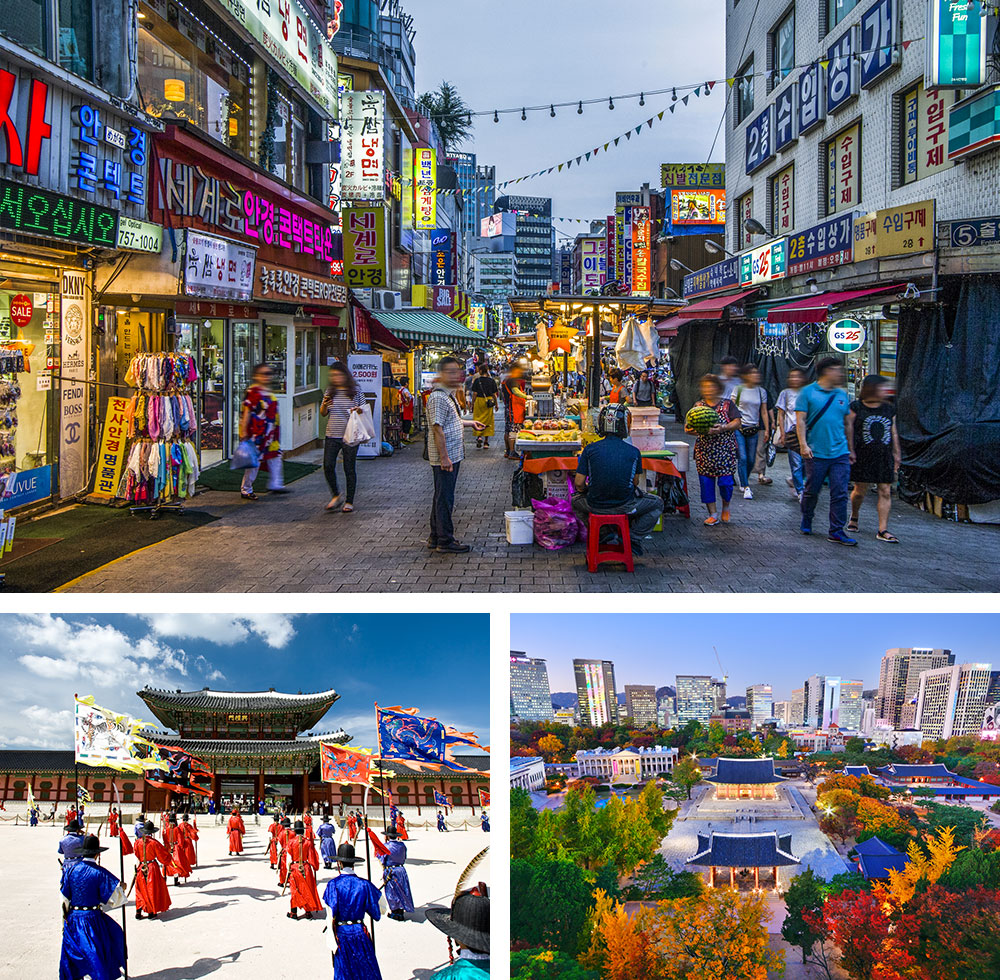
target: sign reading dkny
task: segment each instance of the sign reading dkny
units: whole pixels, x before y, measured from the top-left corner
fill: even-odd
[[[60,419],[59,492],[61,498],[73,496],[87,486],[87,442],[86,438],[88,337],[89,304],[86,297],[85,274],[77,269],[64,269],[61,278],[61,343]]]

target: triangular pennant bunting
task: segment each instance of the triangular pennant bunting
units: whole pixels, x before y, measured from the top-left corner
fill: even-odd
[[[829,65],[829,59],[821,59],[819,63],[824,70],[828,69]]]
[[[700,97],[700,87],[694,89],[694,93],[696,97]]]
[[[707,83],[706,83],[710,92],[712,91],[716,83],[715,81],[711,81]]]
[[[687,95],[683,96],[682,101],[685,105],[687,105],[689,100],[690,95]]]
[[[626,139],[630,141],[631,133],[632,135],[631,131],[624,133]]]
[[[672,105],[668,108],[672,115],[674,113],[675,107],[676,106]]]
[[[592,152],[587,152],[585,155],[586,160],[589,161],[592,154],[590,153]]]
[[[648,120],[647,121],[647,125],[650,129],[651,128],[653,124],[653,120],[652,118]]]
[[[662,120],[664,113],[663,111],[660,111],[657,116],[657,120]]]
[[[604,150],[607,151],[610,144],[610,141],[604,144]]]
[[[620,138],[621,137],[616,137],[613,142],[614,142],[615,146],[618,146]]]
[[[735,82],[735,78],[730,77],[732,78],[727,78],[726,80],[728,87],[732,88],[734,86]]]
[[[913,41],[908,40],[904,40],[902,43],[902,47],[905,52]]]

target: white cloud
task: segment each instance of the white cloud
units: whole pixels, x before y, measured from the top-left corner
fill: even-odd
[[[11,747],[29,747],[53,749],[65,749],[73,744],[73,713],[69,710],[54,710],[50,708],[33,704],[18,712],[25,721],[20,723],[28,734],[18,734],[8,735],[0,730],[0,745]]]
[[[283,649],[296,634],[291,616],[267,613],[232,616],[216,614],[161,613],[148,615],[143,617],[155,634],[163,637],[206,640],[221,645],[235,645],[253,636],[257,636],[274,649]]]

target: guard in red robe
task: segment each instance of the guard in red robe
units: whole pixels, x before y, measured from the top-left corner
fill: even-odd
[[[290,887],[290,897],[291,909],[287,917],[298,920],[298,909],[304,909],[304,918],[311,919],[313,912],[321,911],[322,907],[316,887],[316,873],[319,863],[314,846],[310,847],[304,833],[305,829],[303,821],[296,821],[293,833],[289,834],[286,845],[288,856],[288,880]]]
[[[241,854],[243,850],[242,838],[246,831],[244,823],[240,814],[239,807],[234,807],[230,818],[227,825],[227,829],[229,837],[229,855]]]
[[[191,874],[191,866],[188,862],[183,835],[180,831],[176,813],[171,812],[168,817],[168,822],[163,834],[163,843],[170,855],[171,863],[168,869],[168,874],[172,874],[174,878],[174,885],[178,887],[180,878],[187,879]]]
[[[109,812],[108,823],[109,836],[113,838],[118,836],[118,815],[116,810],[112,808]]]
[[[303,823],[305,830],[305,835],[311,839],[313,836],[313,823],[312,816],[307,809],[303,814]]]
[[[272,822],[268,828],[269,837],[268,852],[270,866],[272,870],[276,869],[278,861],[278,836],[282,829],[280,822],[280,814],[276,811]]]
[[[281,820],[281,829],[277,838],[279,846],[278,871],[278,879],[279,885],[284,886],[287,879],[288,870],[287,861],[288,855],[287,848],[288,840],[292,832],[290,819],[286,817]]]
[[[178,829],[182,836],[184,852],[189,867],[193,868],[197,866],[197,853],[194,842],[200,839],[196,825],[192,825],[188,812],[181,815],[181,822]]]
[[[398,813],[396,821],[396,831],[399,839],[404,841],[409,839],[407,833],[405,820],[402,813]]]
[[[169,909],[171,904],[163,869],[171,865],[171,858],[166,848],[155,837],[155,825],[150,821],[146,821],[144,835],[136,840],[133,846],[134,853],[138,863],[135,879],[136,895],[136,918],[141,920],[145,911],[150,919]]]
[[[349,841],[353,844],[357,837],[358,831],[358,825],[355,813],[351,811],[347,821]]]

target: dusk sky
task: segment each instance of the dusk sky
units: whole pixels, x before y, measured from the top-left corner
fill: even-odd
[[[696,86],[724,76],[725,7],[720,3],[686,4],[673,0],[653,3],[623,0],[611,5],[570,0],[509,0],[501,5],[481,0],[442,4],[441,0],[403,0],[403,9],[414,17],[418,93],[437,88],[443,78],[454,84],[471,109],[490,113],[475,119],[473,138],[461,150],[476,152],[479,163],[496,165],[497,182],[532,173],[602,147],[596,159],[497,192],[553,198],[553,215],[574,218],[600,218],[613,209],[615,190],[636,190],[645,182],[660,187],[660,163],[724,161],[724,132],[711,150],[729,91],[723,81],[708,96],[690,97],[686,107],[679,100]],[[608,97],[678,86],[676,111],[604,154],[603,144],[669,107],[672,94],[647,97],[641,108],[638,99],[615,99],[615,110],[608,109]],[[493,109],[545,104],[522,123],[519,111],[493,123]],[[556,110],[556,119],[550,116],[548,104],[600,97],[602,104]],[[556,229],[574,235],[584,227],[556,222]]]
[[[4,711],[0,721],[0,748],[73,748],[73,694],[93,695],[99,704],[160,725],[135,693],[145,685],[190,691],[205,687],[233,691],[275,690],[293,693],[334,689],[342,696],[313,730],[323,732],[345,729],[359,748],[375,746],[374,704],[419,708],[421,713],[464,731],[476,731],[481,745],[489,745],[489,617],[485,615],[233,615],[172,613],[141,616],[0,615],[4,646],[0,656],[0,687],[4,692]]]
[[[716,645],[724,670],[729,673],[728,693],[742,696],[750,683],[771,683],[775,700],[784,700],[812,673],[864,680],[865,688],[877,688],[881,658],[887,648],[910,646],[952,649],[958,662],[988,662],[1000,669],[999,616],[991,614],[825,614],[512,615],[510,649],[546,659],[552,692],[575,692],[572,664],[574,657],[613,660],[618,691],[622,692],[626,683],[674,686],[676,673],[721,675],[712,647]]]

